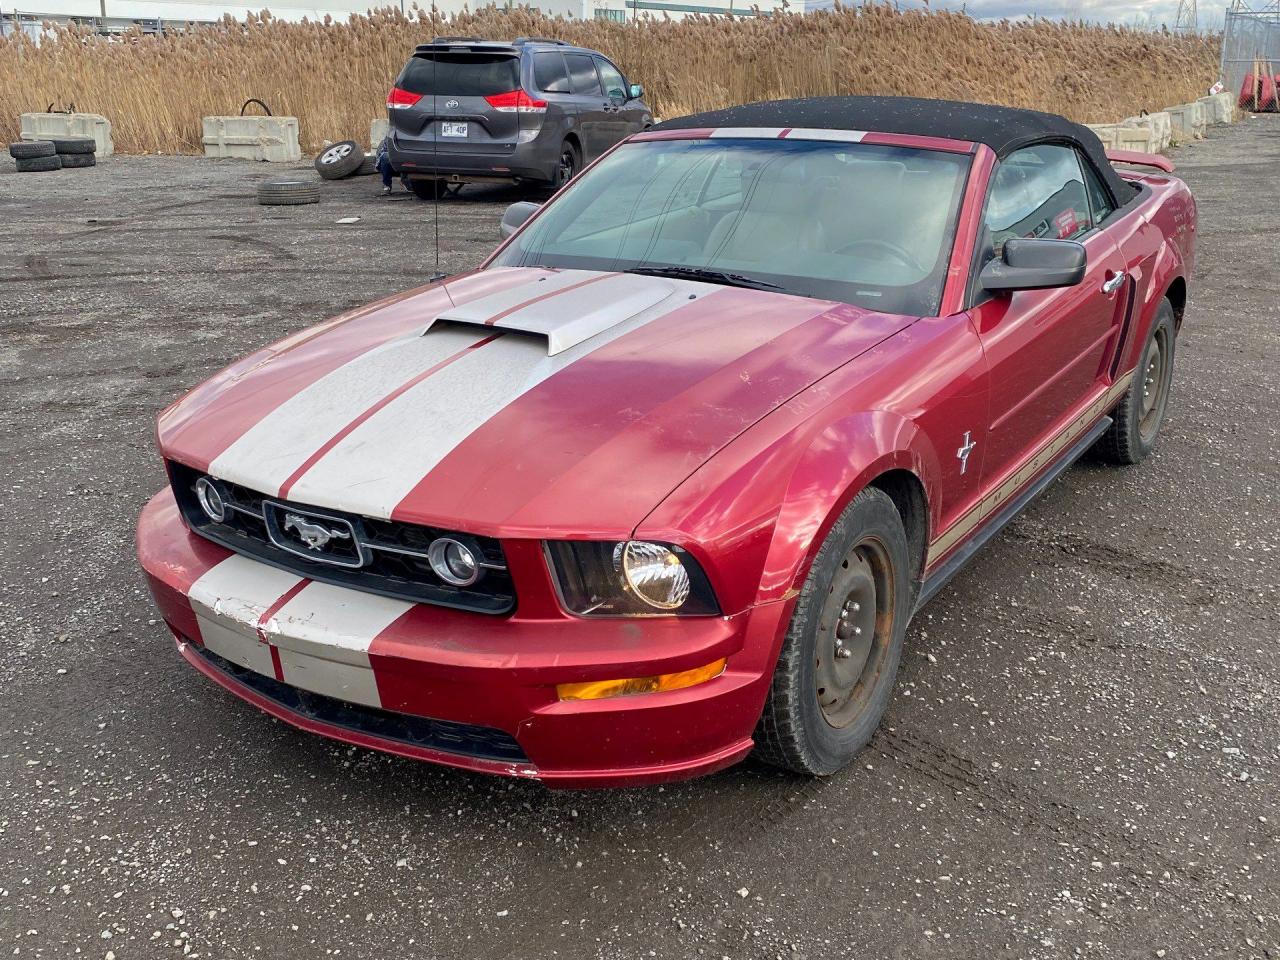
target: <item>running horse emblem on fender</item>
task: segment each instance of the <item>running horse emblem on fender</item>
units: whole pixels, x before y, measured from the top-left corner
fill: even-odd
[[[322,551],[331,540],[346,540],[351,538],[350,533],[344,530],[328,528],[318,523],[312,523],[295,513],[286,513],[283,528],[286,532],[293,531],[310,550]]]

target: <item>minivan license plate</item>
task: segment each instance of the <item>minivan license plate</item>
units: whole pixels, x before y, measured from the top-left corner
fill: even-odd
[[[452,122],[444,121],[442,124],[442,136],[447,137],[459,137],[464,138],[468,136],[468,123],[464,122]]]

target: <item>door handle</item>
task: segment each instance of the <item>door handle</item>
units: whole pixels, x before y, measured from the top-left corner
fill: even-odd
[[[1113,293],[1124,283],[1127,275],[1123,272],[1119,272],[1109,279],[1103,282],[1101,289],[1103,293],[1109,295]]]

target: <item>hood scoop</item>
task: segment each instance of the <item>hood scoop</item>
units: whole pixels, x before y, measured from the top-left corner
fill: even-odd
[[[565,270],[553,273],[492,295],[451,307],[440,313],[424,331],[425,336],[437,325],[459,325],[493,331],[508,330],[545,338],[548,356],[559,354],[635,317],[676,293],[676,285],[665,279],[628,274]]]

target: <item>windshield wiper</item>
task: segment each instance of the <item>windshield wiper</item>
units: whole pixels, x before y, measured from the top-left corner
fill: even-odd
[[[784,290],[781,285],[748,277],[744,275],[711,269],[683,266],[641,266],[621,271],[625,273],[702,281],[722,285],[765,290]]]

